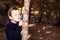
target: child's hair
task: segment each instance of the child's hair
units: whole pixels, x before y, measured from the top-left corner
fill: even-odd
[[[8,16],[11,16],[11,11],[14,10],[18,10],[18,8],[16,7],[11,7],[8,11]]]
[[[7,17],[8,21],[11,21],[9,17],[10,16],[11,16],[12,9],[13,10],[18,10],[19,12],[19,9],[18,8],[14,6],[15,7],[11,7],[8,11],[8,19]]]

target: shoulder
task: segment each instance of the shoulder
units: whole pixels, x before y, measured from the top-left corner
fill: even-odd
[[[11,27],[12,24],[8,21],[5,25],[5,27]]]
[[[5,24],[5,31],[13,30],[13,28],[12,23],[8,22]]]

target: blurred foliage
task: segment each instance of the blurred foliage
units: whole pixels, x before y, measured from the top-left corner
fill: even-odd
[[[33,10],[31,9],[29,10],[34,12],[33,15],[31,12],[30,15],[30,21],[39,23],[42,22],[53,24],[57,24],[58,21],[60,24],[59,19],[60,21],[59,15],[60,17],[60,8],[59,4],[60,6],[60,1],[58,0],[32,0],[30,4],[30,8],[33,8]],[[33,11],[35,11],[38,10],[39,11],[38,15],[35,15],[35,12]],[[31,17],[32,16],[34,17]]]

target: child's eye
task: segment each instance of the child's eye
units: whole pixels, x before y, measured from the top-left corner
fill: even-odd
[[[16,13],[15,16],[17,15]]]

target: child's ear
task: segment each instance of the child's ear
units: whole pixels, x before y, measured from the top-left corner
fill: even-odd
[[[12,19],[11,15],[10,17],[9,15],[9,19]]]

